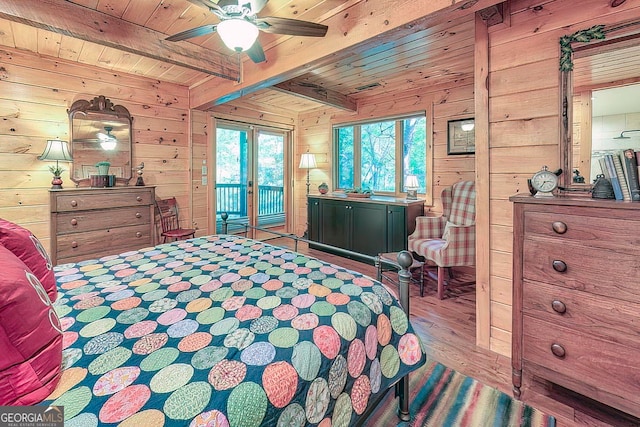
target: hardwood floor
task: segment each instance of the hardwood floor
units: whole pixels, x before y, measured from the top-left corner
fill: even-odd
[[[437,299],[435,283],[429,282],[425,287],[425,294],[421,298],[418,284],[412,285],[410,304],[411,322],[422,340],[428,357],[499,390],[511,396],[511,362],[509,358],[479,347],[475,345],[475,289],[470,286],[452,289],[444,300]],[[556,417],[556,425],[560,427],[571,426],[616,426],[639,425],[614,418],[605,423],[590,416],[588,406],[575,409],[550,397],[551,392],[535,384],[523,386],[523,401],[540,410]],[[299,243],[298,251],[370,276],[376,278],[376,267],[308,248],[306,244]],[[278,241],[269,241],[273,244],[289,246]]]

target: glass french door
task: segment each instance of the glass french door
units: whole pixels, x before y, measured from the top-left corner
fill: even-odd
[[[241,223],[264,228],[284,227],[286,223],[286,202],[288,193],[285,188],[288,172],[286,168],[286,160],[288,137],[288,131],[218,121],[216,129],[216,181],[215,185],[216,197],[216,228],[218,233],[222,232],[221,225],[221,213],[226,212],[233,225],[229,225],[229,233],[244,232],[245,228]],[[249,228],[248,236],[254,238],[261,234]]]

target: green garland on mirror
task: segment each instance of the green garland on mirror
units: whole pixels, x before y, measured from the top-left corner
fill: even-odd
[[[585,43],[595,40],[604,40],[605,38],[604,25],[596,25],[590,28],[578,31],[573,34],[564,36],[560,38],[560,49],[561,53],[560,58],[560,71],[573,71],[573,63],[572,59],[573,51],[572,43],[576,42]]]

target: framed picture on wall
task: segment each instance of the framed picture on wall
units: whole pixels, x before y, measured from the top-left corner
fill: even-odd
[[[475,154],[475,145],[474,118],[467,118],[469,119],[452,120],[448,121],[447,142],[447,154],[451,155],[466,154]]]

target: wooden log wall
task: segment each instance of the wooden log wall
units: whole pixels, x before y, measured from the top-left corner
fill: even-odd
[[[0,174],[0,217],[17,223],[29,229],[41,239],[48,249],[50,238],[49,215],[49,192],[52,176],[48,169],[49,162],[42,162],[37,159],[44,149],[47,139],[58,137],[70,141],[67,110],[75,100],[104,95],[115,104],[120,104],[128,108],[133,117],[133,166],[145,161],[144,180],[147,185],[155,185],[157,197],[177,196],[182,219],[191,224],[189,192],[190,177],[189,170],[191,159],[188,128],[188,88],[132,75],[119,74],[76,63],[50,59],[16,49],[2,48],[0,52]],[[71,188],[73,184],[66,170],[62,177],[65,188]],[[135,184],[135,171],[130,185]]]
[[[639,2],[627,2],[616,8],[611,7],[611,2],[600,0],[584,0],[578,7],[575,2],[530,0],[515,0],[511,2],[510,26],[497,26],[489,28],[489,73],[490,209],[490,254],[491,326],[490,349],[510,357],[511,352],[512,258],[512,205],[508,200],[509,196],[519,193],[528,193],[527,180],[545,164],[552,169],[559,167],[560,120],[559,115],[559,37],[596,25],[627,21],[640,16]]]

